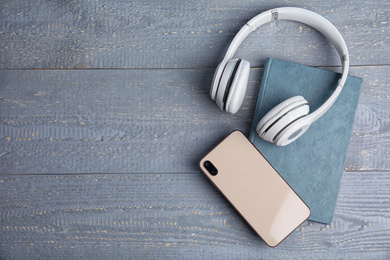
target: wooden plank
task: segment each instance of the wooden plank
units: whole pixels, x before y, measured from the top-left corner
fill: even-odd
[[[231,0],[207,1],[152,1],[144,2],[123,0],[119,1],[44,1],[13,0],[0,2],[0,69],[47,68],[209,68],[216,67],[230,42],[241,26],[254,16],[266,10],[281,6],[295,6],[309,9],[322,15],[331,21],[344,37],[349,48],[351,65],[390,65],[390,54],[387,47],[390,45],[388,15],[390,2],[379,0],[372,1],[358,0],[352,3],[348,0],[337,1],[337,5],[330,1],[310,0],[295,4],[287,3],[283,0],[273,1],[272,4],[249,0],[237,1]],[[254,67],[262,66],[268,56],[317,66],[339,65],[339,60],[331,44],[318,33],[304,25],[291,22],[282,22],[265,25],[248,38],[238,53],[240,57],[248,59]]]
[[[210,69],[175,70],[165,70],[86,70],[46,71],[6,70],[0,71],[0,143],[1,173],[126,173],[141,173],[194,172],[198,171],[197,163],[202,156],[226,135],[235,129],[239,129],[248,135],[252,118],[262,71],[258,69],[252,69],[247,97],[241,110],[234,116],[221,111],[209,97],[209,86],[214,71]],[[390,113],[389,109],[390,99],[388,94],[389,82],[383,75],[390,75],[390,66],[381,67],[357,67],[351,69],[351,74],[363,77],[364,81],[346,164],[346,170],[390,170],[388,145],[390,141],[389,127]]]
[[[350,141],[348,154],[346,160],[346,169],[354,171],[357,170],[390,170],[390,162],[389,158],[390,154],[390,93],[389,91],[390,87],[389,78],[390,72],[386,72],[386,67],[374,67],[365,71],[359,68],[355,74],[363,78],[363,83],[358,107],[356,113],[354,125]]]
[[[259,257],[266,258],[348,259],[358,256],[364,259],[384,259],[390,257],[390,175],[386,172],[346,172],[343,177],[334,220],[331,226],[312,222],[306,222],[279,246],[273,249],[266,246],[245,223],[218,192],[201,173],[189,174],[72,175],[68,176],[4,176],[0,178],[0,202],[1,214],[0,251],[3,258],[22,258],[27,255],[36,257],[65,258],[87,257],[91,259],[106,258],[156,259],[163,255],[168,258],[177,259],[251,259]]]

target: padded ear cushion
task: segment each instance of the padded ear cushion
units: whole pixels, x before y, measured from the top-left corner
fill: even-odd
[[[272,142],[279,132],[283,130],[287,126],[296,120],[308,114],[309,110],[308,102],[301,96],[295,96],[284,101],[278,105],[266,114],[259,122],[256,128],[256,130],[260,137],[267,141]]]
[[[210,95],[212,100],[214,100],[216,99],[216,95],[217,91],[220,81],[223,70],[222,66],[220,65],[223,63],[219,63],[217,67],[215,72],[213,78],[210,90]]]
[[[221,108],[219,109],[224,110],[224,105],[229,89],[229,81],[231,84],[231,79],[233,79],[233,73],[236,66],[239,61],[239,59],[233,59],[229,61],[228,61],[222,73],[217,90],[215,98],[217,105]]]
[[[233,79],[230,88],[227,98],[225,102],[225,108],[227,112],[234,114],[239,110],[243,102],[246,92],[249,75],[250,69],[250,64],[249,62],[245,60],[241,60]]]
[[[290,110],[291,105],[300,104],[302,104],[302,100],[305,104],[306,103],[308,102],[301,96],[294,96],[282,102],[269,111],[268,113],[263,116],[263,117],[259,122],[257,126],[257,130],[261,128],[277,115],[280,112],[286,110]]]

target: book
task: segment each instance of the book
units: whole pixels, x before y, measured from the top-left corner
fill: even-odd
[[[263,76],[256,105],[255,112],[250,132],[249,139],[287,182],[307,204],[311,210],[310,220],[323,223],[330,224],[333,218],[347,151],[363,79],[349,75],[339,96],[334,104],[322,117],[312,124],[306,132],[294,142],[286,146],[280,147],[262,140],[258,135],[256,131],[257,124],[264,115],[274,107],[288,98],[299,95],[303,96],[309,103],[310,111],[314,111],[328,99],[336,87],[340,74],[326,70],[274,59],[269,57],[265,63]]]

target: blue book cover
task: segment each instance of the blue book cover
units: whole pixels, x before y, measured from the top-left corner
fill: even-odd
[[[341,74],[325,70],[269,58],[265,64],[263,76],[250,133],[249,139],[305,202],[311,209],[310,220],[327,224],[331,223],[334,213],[350,137],[361,88],[362,79],[357,77],[349,76],[337,100],[325,115],[311,125],[307,132],[290,145],[280,147],[262,140],[256,133],[256,125],[264,115],[274,107],[283,101],[294,96],[301,95],[308,101],[311,113],[326,101],[333,92]]]

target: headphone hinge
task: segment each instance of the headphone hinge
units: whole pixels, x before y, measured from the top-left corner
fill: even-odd
[[[276,10],[272,11],[271,12],[271,20],[278,20],[278,11]]]
[[[344,62],[349,60],[348,55],[346,54],[344,54],[341,59],[341,62],[344,63]]]

